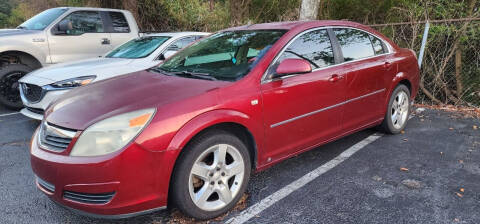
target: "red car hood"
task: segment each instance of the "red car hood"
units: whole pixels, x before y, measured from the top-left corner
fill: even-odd
[[[174,103],[209,92],[218,88],[229,84],[229,82],[203,80],[169,76],[161,74],[145,71],[141,71],[127,75],[94,83],[83,87],[77,88],[65,94],[51,105],[47,110],[45,116],[48,122],[59,126],[76,130],[84,130],[92,124],[109,117],[124,113],[141,109],[154,108],[158,109],[165,105]]]

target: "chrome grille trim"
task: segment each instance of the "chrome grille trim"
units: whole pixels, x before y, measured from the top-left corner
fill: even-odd
[[[42,122],[39,134],[39,143],[41,147],[51,151],[58,152],[65,151],[63,150],[67,149],[72,140],[76,136],[76,131],[69,130],[51,125],[44,121]]]
[[[40,186],[45,190],[51,193],[54,193],[55,191],[55,186],[52,184],[42,179],[37,176],[36,179],[37,182],[39,186]]]
[[[105,204],[111,201],[115,194],[115,192],[101,193],[97,194],[83,193],[68,191],[64,191],[63,196],[66,199],[77,202],[91,204]]]

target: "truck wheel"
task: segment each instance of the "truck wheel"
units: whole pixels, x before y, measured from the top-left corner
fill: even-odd
[[[20,64],[9,64],[0,68],[0,104],[8,108],[16,110],[23,108],[23,104],[20,97],[18,80],[28,73],[32,71],[30,67]]]
[[[214,218],[226,212],[235,206],[242,196],[246,188],[249,178],[251,170],[251,164],[248,150],[244,143],[237,137],[227,132],[220,130],[213,130],[203,134],[192,141],[184,150],[178,159],[172,179],[170,192],[171,202],[185,214],[191,217],[202,220]]]

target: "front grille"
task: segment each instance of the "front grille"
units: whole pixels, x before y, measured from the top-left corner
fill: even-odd
[[[59,127],[54,126],[43,121],[40,131],[40,145],[44,148],[51,151],[60,152],[68,148],[68,147],[76,133],[76,131]]]
[[[25,83],[21,83],[21,86],[22,92],[24,96],[28,101],[33,103],[36,102],[40,101],[43,96],[43,91],[42,87],[36,85]]]
[[[115,194],[115,192],[104,193],[96,194],[83,193],[68,191],[64,191],[63,197],[66,199],[77,202],[91,204],[105,204],[111,201]]]
[[[54,193],[55,189],[55,186],[54,185],[49,183],[38,177],[36,179],[39,186],[45,190],[51,193]]]
[[[44,111],[45,112],[43,109],[28,107],[26,107],[26,109],[34,113],[44,115]]]

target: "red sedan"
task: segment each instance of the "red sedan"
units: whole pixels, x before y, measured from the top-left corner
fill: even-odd
[[[89,85],[73,90],[47,109],[45,118],[33,137],[31,149],[31,162],[38,188],[58,203],[87,215],[117,218],[132,216],[175,205],[187,215],[200,219],[208,219],[225,213],[237,203],[244,192],[252,171],[259,171],[297,154],[363,129],[378,126],[388,133],[397,134],[406,126],[412,101],[417,93],[419,81],[419,71],[414,51],[400,48],[381,34],[364,25],[342,21],[312,21],[275,23],[244,26],[221,31],[195,43],[173,56],[157,67]]]

